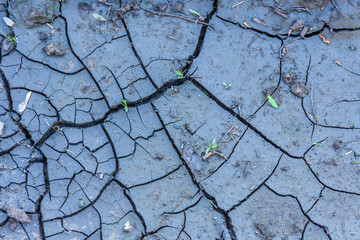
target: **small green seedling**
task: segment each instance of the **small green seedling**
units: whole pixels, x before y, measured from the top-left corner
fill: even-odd
[[[190,13],[191,13],[200,17],[201,15],[201,14],[191,9],[188,9]]]
[[[211,144],[207,146],[209,147],[206,149],[205,155],[207,155],[211,149],[216,149],[217,147],[216,139],[214,138]]]
[[[355,162],[350,163],[353,165],[359,164],[360,162],[359,161],[355,161]]]
[[[17,38],[17,36],[11,36],[7,35],[1,30],[0,29],[1,34],[10,41],[14,43],[13,44],[16,46],[18,41]]]
[[[313,143],[313,145],[319,146],[323,146],[322,145],[321,143]]]
[[[224,81],[223,85],[224,85],[226,90],[230,90],[231,86],[231,84],[226,84]]]
[[[127,101],[126,100],[122,100],[122,105],[123,103],[125,112],[129,112],[128,111]]]
[[[352,122],[350,126],[350,128],[354,128],[354,122]]]
[[[100,21],[106,21],[106,19],[102,16],[96,13],[94,13],[92,14],[94,18]]]
[[[315,30],[316,30],[316,27],[312,27],[311,26],[310,31]]]
[[[183,73],[179,71],[177,71],[173,72],[177,75],[178,75],[178,79],[180,79],[184,78]]]
[[[277,110],[278,106],[276,102],[270,95],[267,95],[267,98],[272,107],[276,108]]]

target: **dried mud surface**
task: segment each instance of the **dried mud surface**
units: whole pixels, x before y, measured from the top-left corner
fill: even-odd
[[[360,197],[360,40],[360,1],[310,1],[306,0],[260,1],[245,0],[133,1],[91,0],[87,1],[53,0],[13,0],[0,3],[1,56],[0,61],[0,239],[93,239],[223,239],[359,239]]]

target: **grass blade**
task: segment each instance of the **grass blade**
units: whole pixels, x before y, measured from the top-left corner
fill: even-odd
[[[201,14],[191,9],[188,9],[190,13],[191,13],[200,17],[201,15]]]

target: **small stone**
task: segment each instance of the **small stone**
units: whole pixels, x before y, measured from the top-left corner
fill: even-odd
[[[0,135],[1,137],[4,132],[5,123],[4,125],[4,123],[0,121]]]
[[[6,25],[11,28],[14,26],[14,22],[9,18],[7,17],[3,17],[3,19]]]
[[[297,74],[295,74],[290,71],[287,71],[283,73],[283,79],[285,83],[289,84],[295,81],[296,81],[297,76],[295,75]]]
[[[79,208],[81,208],[85,207],[86,203],[85,202],[82,198],[79,198]]]
[[[12,218],[21,223],[30,223],[31,221],[31,220],[27,214],[22,210],[17,208],[16,207],[11,205],[7,210],[7,213],[10,218]]]
[[[292,25],[291,30],[294,32],[300,31],[303,27],[304,25],[304,21],[300,19],[299,19]]]
[[[130,223],[130,221],[127,221],[124,225],[124,231],[127,232],[132,232],[133,231],[133,227]]]
[[[6,52],[15,47],[14,43],[6,38],[2,41],[2,49],[5,53]]]
[[[49,57],[50,56],[63,56],[65,54],[65,50],[63,48],[61,43],[57,42],[52,42],[44,47],[43,49]]]
[[[180,1],[176,2],[173,6],[173,10],[176,12],[181,12],[183,10],[184,4],[183,2],[178,2]]]
[[[171,107],[169,112],[169,116],[173,118],[177,118],[178,117],[178,113],[176,108],[172,107]]]
[[[154,6],[154,10],[160,12],[165,12],[167,10],[168,6],[168,5],[164,3],[165,4],[157,4]]]
[[[336,140],[333,145],[334,149],[340,149],[342,145],[343,142],[340,140]]]
[[[297,20],[296,20],[294,24],[291,27],[288,33],[288,36],[290,36],[291,32],[298,32],[302,30],[300,29],[302,29],[304,25],[304,21],[300,19],[299,19]]]
[[[291,86],[291,92],[296,96],[302,98],[306,96],[308,92],[307,91],[306,87],[303,83],[297,82]]]

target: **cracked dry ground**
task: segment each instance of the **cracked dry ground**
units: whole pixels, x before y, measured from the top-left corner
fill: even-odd
[[[360,134],[360,56],[360,1],[254,1],[144,1],[134,5],[124,1],[108,1],[2,0],[0,18],[7,17],[14,22],[1,22],[2,38],[0,83],[0,239],[266,239],[360,239],[360,174],[359,170]],[[278,105],[277,110],[270,105],[264,93],[271,95]],[[10,37],[17,35],[17,45],[10,41]],[[188,8],[202,15],[190,14]],[[176,75],[175,71],[182,71],[183,77]]]

